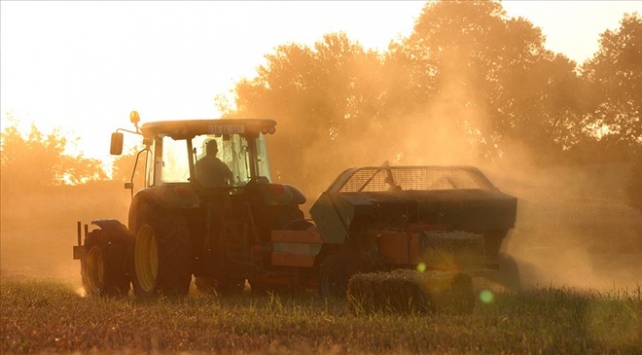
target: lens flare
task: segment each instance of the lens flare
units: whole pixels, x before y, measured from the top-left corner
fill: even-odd
[[[484,303],[492,303],[494,299],[494,295],[491,291],[486,289],[487,290],[482,290],[479,295],[480,300]]]
[[[82,298],[84,298],[88,295],[83,287],[81,287],[77,289],[76,288],[75,293]]]
[[[417,265],[417,271],[422,272],[426,271],[427,268],[425,263],[421,262]]]

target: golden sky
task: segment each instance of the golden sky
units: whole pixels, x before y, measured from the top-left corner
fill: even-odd
[[[32,122],[45,131],[58,127],[72,136],[82,137],[78,147],[93,157],[107,158],[110,132],[119,127],[129,128],[128,115],[134,109],[140,112],[142,121],[169,119],[218,117],[213,101],[216,95],[228,93],[240,77],[253,75],[265,55],[281,44],[290,42],[312,44],[328,32],[345,31],[350,39],[360,42],[364,47],[385,50],[390,41],[410,33],[425,1],[245,2],[200,1],[194,2],[149,1],[137,2],[65,2],[1,1],[0,6],[0,102],[1,124],[5,125],[8,111],[27,125]],[[607,29],[616,29],[625,12],[642,11],[642,1],[509,1],[502,3],[510,16],[524,16],[543,30],[548,49],[563,53],[580,63],[597,51],[599,34]]]

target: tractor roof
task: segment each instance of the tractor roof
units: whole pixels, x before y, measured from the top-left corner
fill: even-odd
[[[183,120],[161,121],[144,123],[141,127],[141,131],[145,137],[152,137],[160,134],[170,136],[175,139],[182,139],[191,137],[202,134],[239,134],[249,136],[255,136],[261,133],[266,134],[275,132],[276,121],[271,119],[192,119],[190,120]]]

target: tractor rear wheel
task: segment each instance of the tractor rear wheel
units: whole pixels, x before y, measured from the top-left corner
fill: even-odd
[[[171,296],[178,296],[188,294],[192,276],[193,253],[191,245],[189,232],[184,217],[173,211],[161,208],[151,203],[143,203],[136,212],[135,221],[135,241],[132,254],[131,273],[135,295],[139,297],[151,297],[160,295]]]
[[[322,263],[319,270],[319,293],[322,298],[331,299],[346,299],[348,283],[351,277],[359,272],[359,267],[358,258],[345,255],[329,255]]]
[[[128,294],[130,287],[130,281],[126,273],[126,262],[129,234],[115,235],[120,233],[113,232],[109,233],[100,229],[88,232],[85,243],[86,256],[81,262],[81,273],[83,286],[88,296],[124,296]]]

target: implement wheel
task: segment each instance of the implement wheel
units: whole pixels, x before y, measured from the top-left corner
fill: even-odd
[[[522,290],[521,280],[519,267],[514,257],[504,252],[500,252],[497,257],[498,269],[486,276],[486,281],[490,283],[490,285],[497,286],[506,291],[511,292],[518,292]]]
[[[113,231],[107,232],[100,229],[89,232],[86,238],[85,244],[86,256],[81,262],[81,273],[83,286],[88,296],[126,296],[130,288],[130,282],[126,272],[126,261],[129,235],[123,225],[123,233]]]
[[[521,282],[521,278],[519,268],[517,263],[515,259],[510,254],[500,252],[498,256],[499,262],[499,271],[498,280],[501,285],[507,290],[513,292],[519,292],[522,287]]]
[[[359,272],[359,267],[358,258],[345,255],[329,255],[322,263],[319,270],[319,293],[322,298],[331,299],[346,299],[348,283],[351,277]]]
[[[131,255],[131,274],[135,295],[139,297],[151,297],[161,295],[172,296],[187,295],[192,275],[193,253],[189,237],[189,233],[184,217],[175,212],[161,208],[151,203],[143,202],[135,212],[135,241]]]

